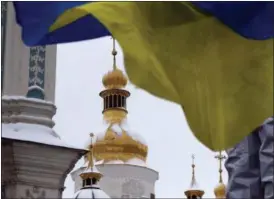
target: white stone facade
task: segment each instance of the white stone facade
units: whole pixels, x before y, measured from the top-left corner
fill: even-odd
[[[103,174],[103,176],[99,183],[102,190],[106,192],[111,198],[150,198],[150,195],[155,193],[155,184],[159,177],[157,172],[149,168],[140,166],[125,164],[99,164],[101,165],[96,165],[97,169]],[[79,176],[81,172],[82,172],[84,168],[80,168],[71,173],[72,178],[75,183],[75,192],[79,190],[82,185],[82,181]]]
[[[56,59],[56,46],[30,48],[24,45],[21,39],[21,29],[16,23],[13,2],[1,2],[2,8],[1,17],[5,23],[1,28],[2,34],[5,33],[2,38],[1,67],[2,95],[2,130],[1,145],[2,152],[1,167],[1,185],[2,189],[1,198],[15,198],[24,199],[47,198],[62,198],[62,194],[64,187],[64,181],[68,173],[72,170],[76,163],[87,151],[83,149],[72,147],[63,142],[53,130],[54,123],[52,119],[56,112],[56,106],[54,105],[55,91]],[[37,87],[42,91],[43,97],[38,99],[31,97],[26,97],[30,87]],[[42,85],[31,85],[33,82],[37,82]],[[41,55],[39,49],[42,51],[42,57]]]
[[[4,43],[3,66],[2,73],[3,83],[2,88],[3,86],[2,95],[22,96],[26,96],[29,86],[29,80],[30,52],[30,48],[25,45],[24,44],[21,39],[21,28],[16,24],[15,17],[15,13],[14,9],[13,2],[6,2],[6,7],[5,38]],[[55,96],[55,90],[56,68],[56,59],[57,45],[46,46],[45,56],[45,60],[43,60],[45,67],[42,71],[44,78],[42,81],[44,81],[45,100],[54,102]]]

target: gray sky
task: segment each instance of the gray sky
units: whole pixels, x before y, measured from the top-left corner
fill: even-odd
[[[140,89],[136,89],[133,85],[129,84],[126,88],[131,92],[131,96],[128,100],[128,123],[130,128],[142,135],[148,144],[149,150],[147,163],[149,167],[159,172],[159,179],[156,183],[156,197],[161,198],[165,197],[174,198],[184,197],[184,191],[189,187],[191,178],[191,153],[196,154],[196,176],[199,186],[205,190],[204,198],[214,197],[213,189],[218,182],[218,161],[214,158],[215,154],[197,141],[190,130],[185,118],[184,114],[179,105],[155,97]],[[56,123],[55,130],[61,137],[65,141],[76,146],[84,147],[90,132],[96,133],[96,129],[101,129],[102,125],[102,100],[98,94],[103,88],[101,80],[103,75],[107,72],[112,69],[112,58],[111,54],[112,44],[110,37],[90,41],[59,45],[57,56],[56,97],[57,113],[54,119]],[[74,184],[69,174],[65,184],[66,188],[63,195],[64,198],[72,197],[74,193]],[[123,57],[121,50],[118,47],[117,64],[120,69],[124,70]],[[83,159],[76,164],[77,169],[83,163]],[[224,180],[227,181],[227,174],[224,170]]]

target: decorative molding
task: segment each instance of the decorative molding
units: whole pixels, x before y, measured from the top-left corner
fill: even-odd
[[[29,70],[29,88],[28,90],[27,97],[33,98],[44,99],[45,97],[44,91],[45,71],[46,48],[46,47],[47,46],[39,46],[35,47],[31,47],[30,50]]]
[[[4,75],[4,65],[5,55],[6,33],[6,26],[7,16],[8,2],[6,1],[1,1],[1,88],[3,91]]]
[[[16,170],[10,171],[9,176],[15,171],[17,175],[12,179],[3,179],[6,186],[13,184],[17,184],[24,185],[28,187],[34,187],[34,194],[37,190],[36,186],[45,189],[50,189],[56,191],[56,199],[61,194],[64,187],[65,174],[71,171],[76,163],[80,158],[80,157],[86,150],[76,149],[63,148],[55,146],[53,147],[49,145],[42,145],[34,143],[34,144],[26,142],[14,141],[7,141],[5,146],[2,150],[6,151],[5,156],[2,156],[2,167],[3,171],[7,171],[6,167],[7,168],[15,166]],[[10,157],[14,158],[13,163],[6,160],[11,158]],[[6,150],[7,146],[8,148],[12,146],[13,150]],[[9,145],[6,144],[10,143]]]
[[[49,127],[53,127],[55,124],[53,120],[52,119],[56,112],[56,107],[54,104],[40,100],[24,98],[14,98],[8,99],[2,97],[2,123],[12,123],[21,122],[33,124],[39,124],[44,125]]]
[[[35,186],[31,189],[26,189],[25,192],[25,196],[21,197],[21,199],[45,199],[46,197],[46,191],[36,186]]]

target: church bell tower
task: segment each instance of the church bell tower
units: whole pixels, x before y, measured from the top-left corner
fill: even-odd
[[[115,41],[113,38],[113,48],[112,52],[113,60],[113,66],[112,70],[102,77],[102,82],[105,89],[99,94],[103,101],[103,108],[102,112],[104,122],[106,126],[103,132],[99,132],[95,133],[95,142],[93,146],[93,153],[97,169],[105,176],[99,182],[101,188],[112,198],[149,198],[155,194],[155,183],[158,179],[158,172],[148,167],[146,163],[148,152],[148,146],[144,139],[137,133],[128,128],[127,121],[127,116],[128,112],[127,105],[127,100],[131,93],[125,89],[128,82],[127,78],[120,69],[117,68],[116,63],[116,58],[117,52],[115,46]],[[79,190],[81,181],[78,176],[81,171],[81,168],[72,173],[72,177],[75,182],[75,191]]]

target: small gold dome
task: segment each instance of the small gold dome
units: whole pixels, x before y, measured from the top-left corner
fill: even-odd
[[[121,70],[117,69],[115,69],[109,72],[105,75],[104,76],[102,80],[103,84],[107,89],[118,88],[123,88],[125,87],[127,83],[127,79],[126,77]]]
[[[216,198],[225,198],[226,187],[224,183],[220,183],[215,187],[214,191]]]
[[[97,139],[94,145],[94,146],[93,150],[96,161],[101,161],[102,159],[104,163],[115,160],[120,160],[124,162],[125,163],[130,160],[136,158],[144,161],[145,162],[147,157],[148,149],[147,145],[146,145],[137,139],[130,136],[128,132],[127,132],[121,128],[121,132],[120,133],[116,133],[112,128],[108,128],[106,132],[102,137]]]

